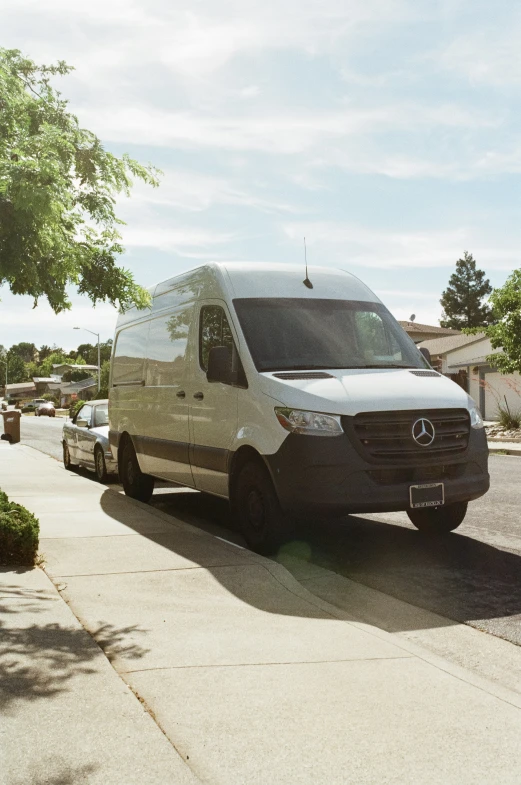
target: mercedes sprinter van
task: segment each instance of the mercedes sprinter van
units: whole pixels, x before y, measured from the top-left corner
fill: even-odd
[[[468,502],[486,493],[489,486],[487,441],[479,408],[461,387],[434,370],[376,295],[356,277],[342,270],[313,267],[304,282],[300,268],[282,264],[208,264],[151,288],[152,302],[149,310],[131,309],[118,318],[112,359],[109,398],[110,442],[126,495],[148,502],[156,477],[227,499],[249,547],[267,554],[287,535],[292,519],[341,515],[404,510],[419,531],[442,534],[453,530],[464,520]]]

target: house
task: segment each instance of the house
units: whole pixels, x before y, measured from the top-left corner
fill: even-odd
[[[65,372],[74,370],[81,371],[98,372],[98,366],[96,365],[77,364],[67,363],[60,363],[52,366],[53,370],[53,375],[59,376],[61,378]]]
[[[503,349],[493,349],[489,339],[483,332],[473,335],[462,335],[423,342],[418,346],[429,349],[432,359],[438,370],[461,384],[478,404],[483,416],[487,420],[497,420],[499,407],[508,408],[513,412],[521,411],[521,375],[517,373],[511,374],[500,374],[494,364],[487,359],[492,355],[500,353]]]
[[[36,388],[36,397],[41,397],[45,393],[53,393],[59,387],[60,377],[54,376],[48,377],[33,377],[33,382]]]
[[[91,400],[96,394],[98,390],[98,380],[91,377],[89,378],[78,382],[62,383],[60,386],[60,402],[62,406],[68,405],[72,402],[79,399],[86,400]]]
[[[5,397],[11,402],[36,397],[36,385],[32,382],[9,384],[5,385]]]
[[[461,331],[437,326],[426,325],[408,321],[399,321],[400,325],[414,342],[417,344],[424,341],[451,335],[457,335],[461,334]]]

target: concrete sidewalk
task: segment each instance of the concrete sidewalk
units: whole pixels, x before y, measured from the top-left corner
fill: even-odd
[[[217,785],[330,785],[350,783],[437,784],[518,783],[520,770],[521,696],[435,657],[370,625],[354,622],[349,614],[308,592],[281,566],[124,497],[90,479],[66,472],[55,460],[20,445],[0,448],[0,487],[39,516],[45,568],[69,609],[40,570],[2,573],[0,586],[10,586],[0,604],[5,627],[16,631],[0,639],[6,650],[5,680],[15,674],[14,696],[1,729],[7,763],[5,785],[56,783],[179,783],[200,781]],[[8,637],[25,628],[14,648]],[[69,778],[50,769],[55,759]]]

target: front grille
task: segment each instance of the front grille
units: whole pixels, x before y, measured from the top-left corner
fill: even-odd
[[[364,451],[373,459],[381,461],[399,460],[407,463],[413,461],[431,461],[434,457],[439,460],[462,453],[467,449],[470,430],[470,422],[468,412],[464,409],[439,409],[429,410],[371,412],[358,414],[352,420],[355,432]],[[412,433],[414,423],[421,418],[429,420],[435,428],[435,438],[430,446],[420,446],[414,439]]]
[[[465,463],[458,464],[417,466],[407,468],[395,468],[391,467],[382,469],[378,469],[367,471],[373,481],[380,485],[393,485],[403,483],[415,483],[438,482],[457,478],[463,475],[466,467]]]

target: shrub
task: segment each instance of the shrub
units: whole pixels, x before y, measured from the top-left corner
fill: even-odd
[[[0,564],[12,564],[33,566],[36,559],[39,541],[39,522],[27,509],[20,505],[9,501],[6,494],[0,491]]]
[[[81,407],[82,406],[86,403],[86,401],[82,399],[78,400],[70,403],[69,414],[70,418],[74,417]]]
[[[521,410],[512,411],[507,407],[505,408],[499,404],[498,408],[500,425],[505,428],[510,430],[519,429],[521,426]]]

